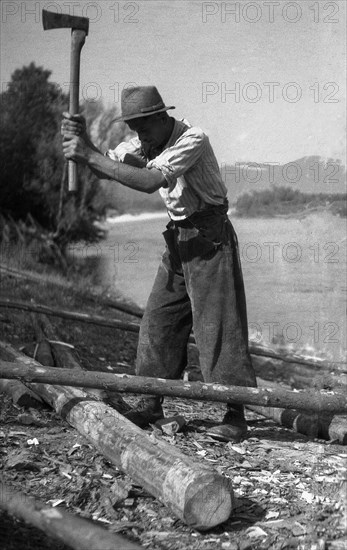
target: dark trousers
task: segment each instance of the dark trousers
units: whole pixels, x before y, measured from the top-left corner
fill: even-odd
[[[170,222],[163,234],[167,245],[160,264],[141,324],[137,356],[137,375],[159,377],[167,379],[178,379],[187,365],[187,344],[192,327],[199,352],[200,367],[205,381],[230,385],[257,386],[248,348],[248,332],[245,295],[236,234],[226,214],[227,206],[211,208],[193,215],[182,222]]]

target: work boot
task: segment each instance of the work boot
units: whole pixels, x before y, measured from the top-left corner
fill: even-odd
[[[135,408],[124,414],[125,418],[126,418],[141,428],[144,428],[160,419],[164,418],[163,410],[161,405],[163,401],[163,397],[157,396],[149,396],[141,399]]]
[[[209,429],[205,434],[217,440],[227,442],[238,442],[246,436],[247,432],[247,425],[244,413],[244,407],[241,405],[227,405],[227,412],[224,417],[222,423]]]
[[[131,408],[128,404],[118,392],[114,392],[108,391],[106,390],[106,394],[104,400],[104,402],[108,405],[112,407],[119,413],[123,415],[130,411],[132,409]]]

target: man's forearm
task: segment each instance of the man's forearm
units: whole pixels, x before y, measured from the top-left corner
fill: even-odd
[[[165,179],[160,171],[155,169],[139,168],[113,160],[106,156],[104,156],[97,150],[93,150],[89,155],[88,164],[89,168],[100,177],[104,177],[108,179],[116,180],[122,184],[133,189],[147,193],[152,193],[161,187],[166,184]]]

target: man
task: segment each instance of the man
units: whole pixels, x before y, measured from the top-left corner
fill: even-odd
[[[248,349],[248,334],[245,297],[236,236],[228,217],[227,191],[220,174],[217,161],[208,138],[200,128],[191,126],[187,121],[177,121],[166,112],[174,106],[166,107],[155,86],[128,88],[123,90],[121,101],[122,116],[114,120],[124,120],[138,137],[103,155],[91,142],[87,135],[82,117],[66,117],[62,124],[63,146],[65,157],[86,165],[100,177],[114,180],[126,186],[147,193],[159,192],[165,203],[170,220],[163,234],[167,245],[147,304],[140,330],[137,357],[136,375],[175,379],[179,378],[187,364],[187,343],[192,327],[199,352],[199,361],[205,381],[231,385],[257,386]],[[237,441],[246,435],[247,429],[243,406],[229,405],[221,425],[209,429],[208,434],[223,441]],[[124,415],[142,428],[163,417],[162,397],[148,396],[140,401],[137,407]]]

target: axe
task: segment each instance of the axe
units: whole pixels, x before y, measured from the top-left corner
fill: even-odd
[[[71,46],[70,69],[70,85],[69,108],[69,113],[72,115],[78,114],[79,108],[79,92],[80,70],[80,56],[81,50],[85,42],[85,38],[88,34],[89,26],[89,19],[85,17],[75,16],[50,12],[46,10],[42,10],[42,18],[44,30],[63,28],[71,28]],[[77,164],[73,161],[69,161],[68,166],[68,183],[69,191],[77,191]]]

